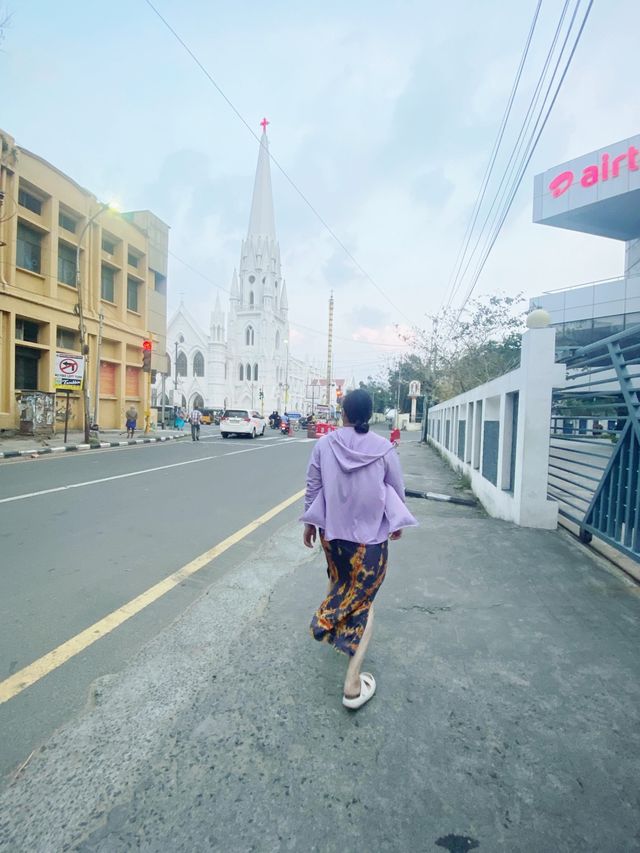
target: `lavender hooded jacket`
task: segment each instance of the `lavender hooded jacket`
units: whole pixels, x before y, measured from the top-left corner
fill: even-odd
[[[395,447],[386,439],[374,433],[359,434],[352,427],[344,427],[319,439],[313,450],[307,472],[307,484],[305,500],[305,512],[299,520],[323,529],[326,540],[341,539],[362,544],[373,544],[385,541],[390,533],[405,527],[418,525],[405,505],[403,476]]]

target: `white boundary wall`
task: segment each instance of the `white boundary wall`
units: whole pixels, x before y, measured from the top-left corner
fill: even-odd
[[[428,441],[441,452],[454,468],[470,478],[472,489],[490,515],[527,527],[554,529],[557,525],[557,504],[547,498],[551,408],[553,387],[564,387],[566,367],[555,362],[555,328],[527,329],[522,338],[521,363],[518,369],[430,408],[428,414]]]

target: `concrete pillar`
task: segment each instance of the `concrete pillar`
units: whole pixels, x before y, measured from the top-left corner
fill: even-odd
[[[550,417],[553,388],[564,386],[566,370],[564,365],[555,363],[555,329],[551,328],[528,329],[523,335],[522,342],[515,470],[513,489],[515,505],[515,522],[521,526],[556,529],[558,505],[547,498],[549,449],[550,443]]]

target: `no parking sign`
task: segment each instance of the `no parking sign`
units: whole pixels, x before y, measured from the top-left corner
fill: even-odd
[[[56,390],[78,390],[82,388],[84,373],[84,357],[60,353],[56,353],[55,376],[55,386]]]

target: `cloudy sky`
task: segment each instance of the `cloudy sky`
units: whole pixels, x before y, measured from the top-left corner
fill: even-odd
[[[451,274],[510,91],[536,4],[535,0],[396,0],[325,0],[320,4],[249,0],[154,0],[154,5],[173,26],[256,133],[262,116],[268,117],[271,152],[373,281],[366,278],[282,175],[272,166],[277,229],[288,290],[295,353],[320,357],[326,353],[327,302],[332,288],[336,298],[336,361],[338,373],[359,378],[378,371],[398,350],[395,326],[425,325],[447,298]],[[0,88],[3,93],[0,125],[22,145],[47,159],[103,199],[116,197],[124,209],[150,208],[171,226],[170,311],[183,299],[193,314],[205,319],[215,300],[216,285],[227,291],[247,225],[258,148],[256,140],[144,0],[112,0],[108,4],[73,0],[9,0],[3,5],[12,15],[0,53]],[[479,294],[502,291],[533,296],[547,290],[622,274],[623,246],[617,242],[531,224],[532,175],[565,160],[637,133],[640,128],[637,88],[637,0],[596,0],[571,68],[506,224],[475,291]],[[497,187],[545,58],[563,4],[562,0],[544,0],[527,65],[492,187]]]

